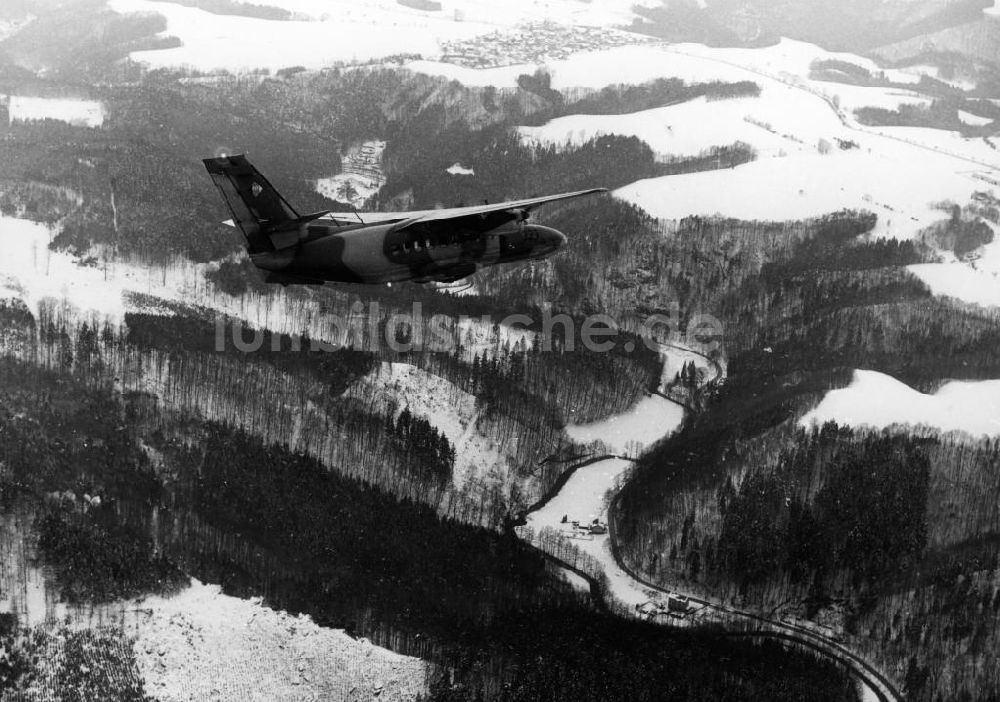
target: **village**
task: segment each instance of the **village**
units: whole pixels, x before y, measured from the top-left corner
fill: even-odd
[[[575,53],[603,49],[646,41],[643,37],[618,30],[596,27],[566,26],[552,22],[527,24],[514,30],[493,33],[461,41],[443,43],[441,61],[472,68],[489,68],[508,65],[539,63],[550,60],[565,59]]]

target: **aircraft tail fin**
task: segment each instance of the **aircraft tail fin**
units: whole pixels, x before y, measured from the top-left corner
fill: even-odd
[[[248,242],[250,253],[256,253],[276,250],[269,233],[300,219],[296,211],[243,155],[234,155],[202,160],[205,166],[232,214],[234,223],[242,230]]]

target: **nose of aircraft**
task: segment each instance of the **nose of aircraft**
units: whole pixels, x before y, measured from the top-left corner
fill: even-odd
[[[567,237],[562,233],[552,228],[539,225],[530,225],[531,234],[536,241],[534,248],[533,256],[545,256],[552,253],[566,243]]]
[[[546,228],[545,241],[550,244],[556,249],[564,245],[567,241],[566,235],[559,231],[551,228]]]

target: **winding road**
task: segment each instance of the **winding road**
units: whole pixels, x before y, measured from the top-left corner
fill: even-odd
[[[731,628],[729,636],[743,638],[769,638],[821,654],[845,667],[863,686],[866,700],[875,699],[885,702],[901,702],[904,698],[891,679],[872,664],[834,638],[801,625],[768,617],[756,612],[738,609],[691,594],[663,588],[629,567],[622,557],[614,526],[614,514],[620,494],[617,489],[635,462],[635,458],[606,454],[581,460],[568,468],[542,499],[530,506],[521,519],[511,525],[520,537],[537,548],[556,564],[585,578],[589,583],[592,596],[602,609],[641,616],[640,607],[651,602],[666,606],[669,597],[686,597],[694,610],[688,619],[673,620],[675,625],[690,626],[710,622],[721,623]],[[591,535],[570,527],[564,518],[588,524],[594,519],[608,523],[609,534]],[[676,400],[661,394],[664,401],[673,403],[676,412],[663,418],[669,434],[680,426],[686,407]],[[723,370],[715,361],[691,349],[674,347],[686,353],[700,356],[714,367],[716,380]],[[605,495],[613,490],[613,497],[607,501]]]

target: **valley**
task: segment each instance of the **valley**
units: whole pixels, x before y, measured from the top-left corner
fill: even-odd
[[[738,39],[727,2],[686,9],[654,3],[515,3],[503,11],[486,3],[233,3],[83,0],[63,6],[25,0],[32,12],[4,9],[0,47],[0,311],[0,516],[1,690],[3,694],[128,699],[586,700],[693,699],[979,699],[1000,692],[990,661],[997,637],[998,286],[994,234],[1000,221],[997,70],[981,56],[913,55],[906,42],[993,19],[979,7],[920,2],[924,22],[902,22],[882,44],[831,29],[823,47],[806,17],[759,15],[753,39]],[[208,155],[247,152],[301,211],[446,207],[602,186],[611,194],[541,209],[532,217],[569,235],[565,249],[549,260],[481,271],[455,286],[269,286],[261,282],[199,162]],[[610,318],[610,352],[580,344],[582,322]],[[446,348],[381,343],[426,337],[441,327],[455,343]],[[544,323],[556,314],[570,326],[551,335]],[[48,31],[66,37],[62,45],[37,42]]]

